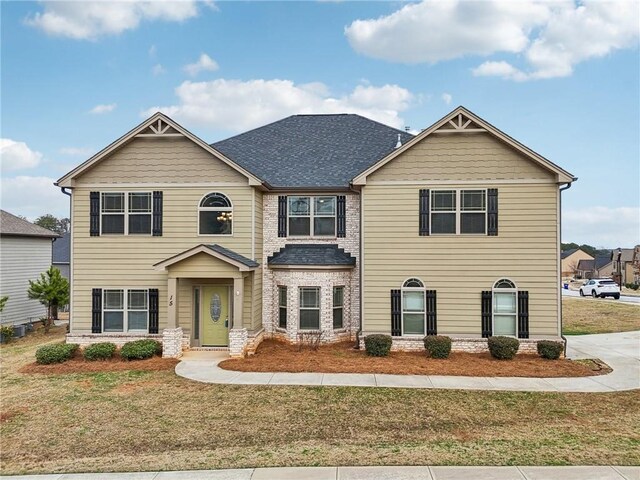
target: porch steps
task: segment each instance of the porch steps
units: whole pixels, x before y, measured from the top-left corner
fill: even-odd
[[[189,351],[211,351],[224,352],[228,352],[230,348],[226,347],[191,347],[190,346]]]

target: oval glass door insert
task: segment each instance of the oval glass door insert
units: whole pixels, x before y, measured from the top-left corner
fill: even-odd
[[[221,307],[221,300],[220,296],[215,292],[212,296],[210,304],[210,314],[213,322],[216,323],[220,318],[222,305]]]

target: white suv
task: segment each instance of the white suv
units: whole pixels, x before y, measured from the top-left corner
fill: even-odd
[[[601,279],[591,279],[584,284],[579,290],[580,296],[590,295],[594,298],[599,297],[604,298],[611,295],[615,299],[620,299],[620,289],[617,283],[615,283],[611,278],[603,278]]]

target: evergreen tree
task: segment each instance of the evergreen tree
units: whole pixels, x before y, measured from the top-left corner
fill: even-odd
[[[67,279],[62,276],[59,269],[52,266],[45,272],[40,274],[40,279],[36,281],[29,281],[28,295],[30,299],[35,299],[47,307],[47,317],[44,323],[45,333],[48,333],[52,322],[52,311],[54,307],[67,304],[69,301],[69,283]]]

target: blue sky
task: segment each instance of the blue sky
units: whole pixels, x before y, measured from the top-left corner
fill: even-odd
[[[639,5],[637,1],[597,2],[451,1],[416,3],[382,2],[77,2],[2,2],[1,66],[2,208],[32,219],[43,213],[67,215],[68,201],[51,183],[160,108],[201,138],[211,142],[295,113],[356,112],[399,128],[423,129],[460,104],[580,178],[563,196],[563,240],[609,247],[640,244],[640,116]]]

